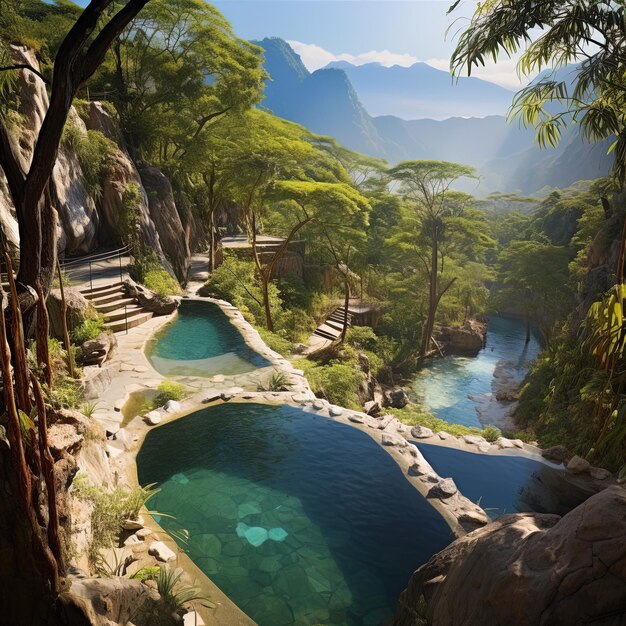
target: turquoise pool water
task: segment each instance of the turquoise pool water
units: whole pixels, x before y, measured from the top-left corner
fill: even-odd
[[[410,386],[413,398],[438,417],[449,422],[478,427],[490,423],[497,423],[499,412],[507,409],[490,398],[496,367],[499,363],[506,366],[506,373],[517,380],[523,380],[528,370],[529,362],[535,359],[540,349],[539,344],[534,334],[529,343],[525,344],[525,327],[521,319],[491,316],[489,320],[489,326],[485,348],[475,357],[448,356],[434,359],[416,375]]]
[[[493,518],[506,514],[520,512],[530,512],[551,513],[563,515],[588,498],[590,494],[585,492],[567,480],[568,476],[564,470],[552,467],[535,460],[519,456],[479,454],[440,446],[414,442],[437,473],[444,477],[452,477],[462,494],[482,507]]]
[[[228,403],[200,411],[149,432],[137,458],[140,483],[158,483],[162,490],[150,501],[150,508],[176,516],[176,521],[163,517],[159,521],[167,531],[185,528],[189,531],[188,553],[195,563],[230,597],[261,626],[378,626],[392,614],[396,601],[415,569],[452,541],[451,531],[436,511],[411,486],[390,456],[365,433],[294,407]]]
[[[183,300],[174,321],[169,324],[152,339],[147,350],[147,355],[154,368],[164,376],[185,375],[210,377],[217,374],[234,375],[249,372],[256,368],[271,365],[268,361],[249,347],[239,332],[217,305],[212,303],[194,300]]]

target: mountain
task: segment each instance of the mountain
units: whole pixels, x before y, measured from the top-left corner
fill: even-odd
[[[321,69],[311,74],[303,64],[300,58],[284,40],[276,38],[267,38],[257,44],[265,49],[265,68],[271,76],[265,87],[265,98],[262,104],[276,115],[298,123],[317,133],[334,137],[342,144],[362,153],[379,155],[383,151],[384,139],[379,136],[371,117],[362,105],[345,72],[337,69]]]
[[[344,61],[331,62],[326,68],[341,69],[346,73],[366,110],[373,116],[392,115],[406,119],[426,118],[440,120],[452,117],[481,117],[489,115],[502,115],[511,104],[513,92],[502,87],[473,77],[462,77],[454,81],[448,72],[442,71],[423,63],[416,63],[409,67],[398,66],[386,67],[378,63],[370,63],[357,66]]]
[[[415,159],[438,159],[462,163],[475,167],[482,178],[478,187],[474,181],[464,186],[478,197],[493,192],[532,194],[546,187],[567,187],[575,182],[604,176],[610,170],[611,158],[606,154],[609,143],[585,144],[575,128],[567,129],[557,149],[541,150],[534,144],[535,130],[508,123],[502,114],[477,117],[452,117],[444,120],[428,119],[407,120],[391,114],[372,117],[362,102],[360,90],[353,85],[345,66],[356,67],[345,63],[337,63],[312,73],[307,70],[300,58],[283,39],[269,38],[257,43],[265,49],[265,67],[271,78],[266,84],[263,106],[279,116],[300,124],[317,133],[335,137],[339,143],[353,150],[383,158],[392,163]],[[449,98],[443,96],[438,108],[448,107]],[[482,83],[477,90],[495,87],[483,81],[477,81]],[[418,76],[410,73],[398,73],[393,76]],[[406,92],[417,89],[413,84]],[[422,74],[429,77],[430,68]],[[419,66],[415,72],[425,70]]]

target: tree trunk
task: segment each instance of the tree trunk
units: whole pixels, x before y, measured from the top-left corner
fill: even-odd
[[[525,313],[524,317],[525,327],[525,343],[527,344],[529,343],[531,338],[530,327],[530,321],[528,313]]]
[[[438,299],[437,295],[438,279],[438,244],[436,240],[431,241],[431,262],[429,282],[429,294],[427,318],[424,327],[422,337],[422,343],[420,347],[419,360],[420,365],[425,360],[428,350],[434,328]]]
[[[274,328],[269,299],[269,286],[270,278],[269,273],[265,270],[261,272],[262,286],[263,302],[266,319],[266,325],[268,330],[272,332],[274,331]]]

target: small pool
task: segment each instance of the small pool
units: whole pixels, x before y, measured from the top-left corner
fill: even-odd
[[[530,512],[551,513],[563,515],[579,505],[591,495],[568,481],[568,476],[566,472],[529,458],[519,456],[479,454],[442,446],[414,442],[435,471],[442,477],[452,477],[462,494],[482,507],[492,519],[501,515],[519,512]]]
[[[453,540],[450,529],[431,505],[412,487],[391,457],[371,438],[356,429],[289,406],[231,403],[205,409],[150,431],[136,459],[141,484],[158,483],[162,490],[149,502],[152,509],[176,516],[175,522],[165,516],[158,520],[167,531],[183,528],[189,531],[188,553],[195,563],[260,626],[322,625],[329,626],[378,626],[391,616],[397,600],[414,570]]]
[[[218,374],[235,375],[250,372],[256,368],[270,366],[269,361],[250,348],[237,329],[219,307],[213,303],[195,300],[183,300],[173,321],[158,333],[150,342],[147,351],[148,358],[155,369],[166,377],[174,375],[208,377]]]

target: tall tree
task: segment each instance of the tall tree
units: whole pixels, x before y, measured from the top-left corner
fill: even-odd
[[[20,292],[20,306],[27,322],[32,318],[33,307],[37,300],[36,284],[40,280],[45,296],[52,285],[56,261],[56,245],[55,210],[53,206],[49,186],[50,177],[55,163],[62,134],[73,99],[78,90],[93,74],[102,62],[110,45],[149,0],[131,0],[122,4],[117,12],[112,11],[113,0],[91,0],[63,40],[55,57],[50,88],[49,105],[36,140],[31,162],[25,164],[4,120],[0,117],[0,164],[7,179],[8,187],[15,207],[20,237],[20,265],[18,275],[18,285]]]
[[[448,218],[461,215],[466,204],[471,197],[449,189],[455,181],[463,177],[475,177],[473,168],[455,163],[436,161],[405,161],[387,171],[392,180],[400,183],[400,192],[404,197],[409,210],[415,244],[414,250],[425,270],[428,281],[428,303],[426,317],[423,327],[419,358],[422,363],[428,352],[435,324],[437,311],[441,299],[457,280],[454,276],[442,284],[440,280],[445,268],[445,242],[448,236],[449,226]]]
[[[31,163],[25,163],[4,119],[0,116],[0,161],[16,211],[20,235],[20,266],[18,274],[19,293],[12,280],[12,268],[6,256],[5,260],[11,288],[10,305],[6,307],[3,293],[0,320],[0,349],[4,399],[7,414],[0,429],[0,481],[3,493],[0,506],[0,522],[3,528],[0,574],[0,601],[3,622],[14,624],[60,623],[55,613],[65,571],[64,553],[59,541],[55,491],[55,479],[65,488],[62,473],[56,475],[47,442],[46,411],[38,379],[28,374],[21,313],[31,319],[37,307],[38,358],[42,367],[49,368],[42,345],[47,345],[47,317],[44,301],[53,281],[56,258],[55,212],[51,201],[49,183],[63,129],[75,94],[101,63],[110,44],[145,5],[148,0],[131,0],[113,7],[113,0],[92,0],[80,15],[60,45],[54,61],[48,108],[37,137]]]

